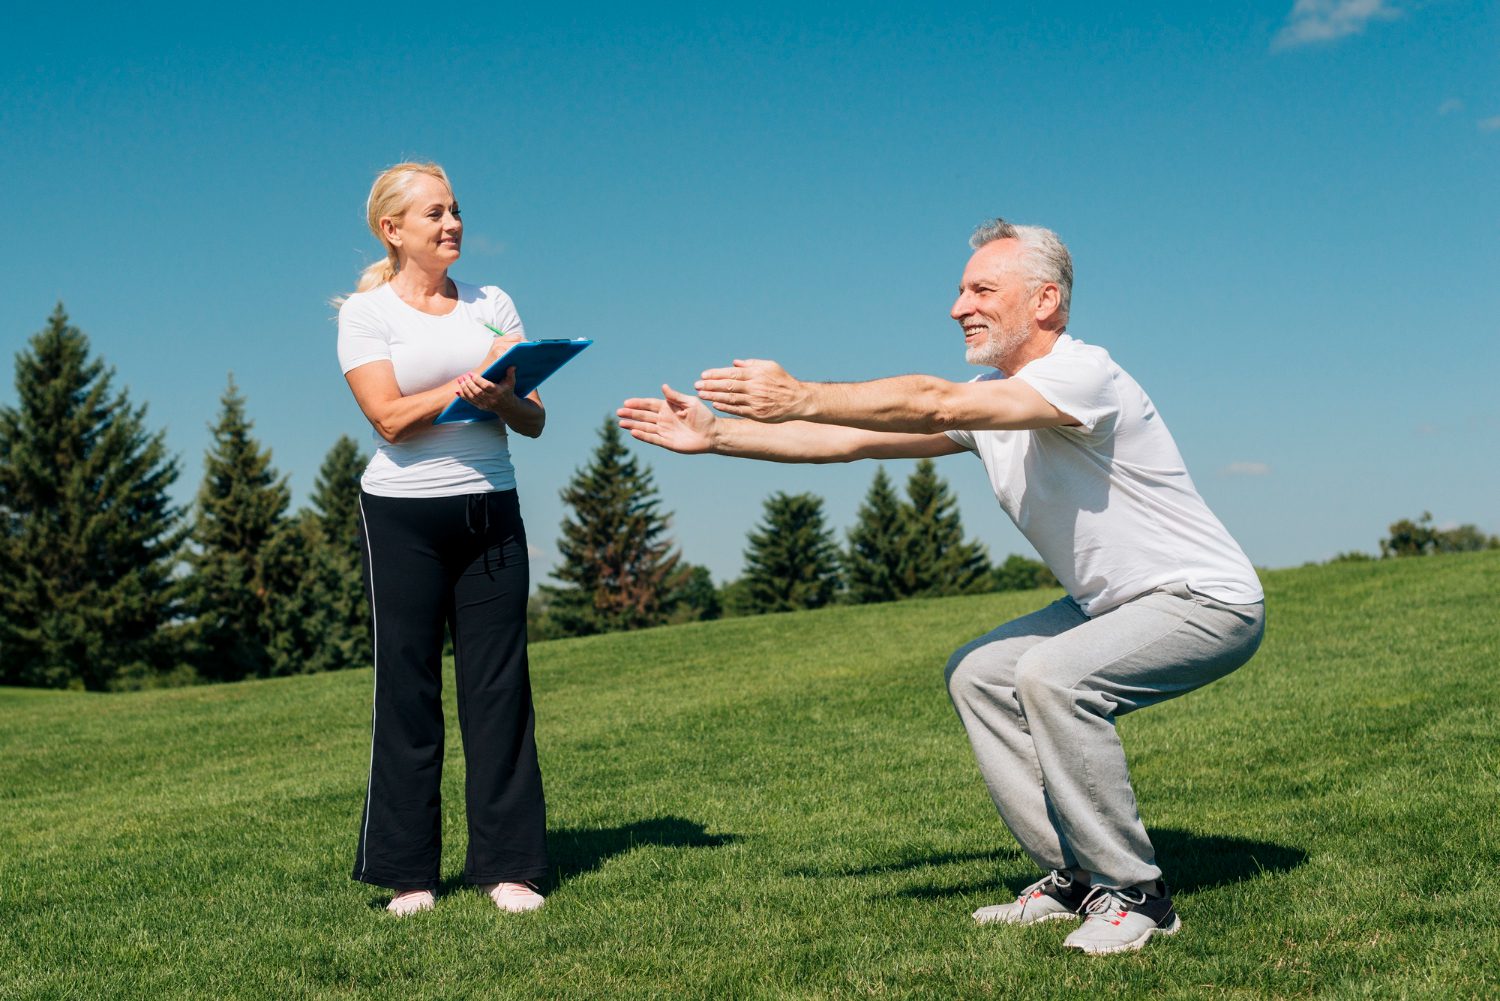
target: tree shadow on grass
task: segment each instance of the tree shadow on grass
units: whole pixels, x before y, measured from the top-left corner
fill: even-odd
[[[669,816],[642,820],[621,826],[602,828],[575,828],[550,831],[547,838],[554,882],[559,883],[597,869],[610,859],[642,846],[655,846],[673,848],[701,848],[725,846],[740,839],[734,834],[708,834],[702,824],[679,817]]]
[[[1188,894],[1253,878],[1261,873],[1290,871],[1307,861],[1307,853],[1300,848],[1244,838],[1201,834],[1167,827],[1150,831],[1166,879],[1176,894]],[[948,865],[990,860],[997,863],[1019,857],[1017,851],[1000,851],[929,855],[842,871],[810,871],[797,874],[812,876],[863,876],[937,868]],[[892,895],[923,899],[944,898],[994,890],[1002,885],[1015,893],[1035,879],[1035,873],[1007,879],[934,884],[905,888]]]

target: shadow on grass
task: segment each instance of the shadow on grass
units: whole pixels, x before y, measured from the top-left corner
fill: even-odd
[[[980,861],[998,862],[1021,858],[1023,854],[1017,849],[996,849],[981,852],[949,853],[937,854],[854,868],[839,868],[811,866],[786,870],[786,875],[813,878],[859,877]]]
[[[655,846],[675,848],[717,847],[738,841],[736,835],[710,835],[700,823],[676,817],[660,817],[615,827],[567,829],[548,831],[548,846],[551,863],[550,880],[544,890],[552,889],[565,880],[599,868],[611,858],[642,846]],[[461,875],[452,875],[441,880],[437,892],[440,898],[468,887]],[[372,909],[383,909],[391,897],[390,891],[383,891],[368,898],[367,905]]]
[[[702,824],[682,818],[669,816],[638,821],[617,827],[564,829],[549,832],[548,845],[552,863],[553,885],[597,869],[610,859],[642,846],[677,848],[719,847],[739,840],[733,834],[717,835],[707,833]]]
[[[1242,838],[1202,834],[1171,828],[1150,831],[1166,878],[1176,894],[1187,894],[1242,881],[1266,872],[1286,872],[1304,863],[1308,854],[1300,848]],[[935,868],[954,864],[987,861],[998,863],[1022,857],[1016,850],[923,855],[893,862],[845,870],[807,870],[788,874],[818,877],[858,877]],[[1001,885],[1016,893],[1037,877],[1029,873],[1020,877],[912,887],[897,891],[894,895],[923,899],[949,897],[994,890]]]

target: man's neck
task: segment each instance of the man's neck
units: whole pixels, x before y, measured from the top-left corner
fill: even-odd
[[[1059,329],[1046,329],[1038,328],[1028,339],[1018,346],[1015,352],[1004,360],[999,367],[1007,376],[1013,376],[1030,363],[1049,354],[1063,331]]]

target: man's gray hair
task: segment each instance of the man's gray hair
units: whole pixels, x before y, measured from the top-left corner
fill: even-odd
[[[1023,247],[1022,265],[1028,281],[1028,291],[1033,292],[1043,284],[1049,282],[1058,285],[1060,297],[1059,317],[1065,327],[1069,316],[1073,270],[1070,253],[1055,232],[1042,227],[1013,224],[1000,217],[978,225],[970,239],[970,246],[976,250],[989,243],[1003,239],[1017,239]]]

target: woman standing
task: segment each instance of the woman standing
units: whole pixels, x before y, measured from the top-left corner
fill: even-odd
[[[459,719],[465,756],[468,841],[464,880],[486,892],[503,911],[526,911],[543,905],[535,883],[547,873],[544,798],[536,751],[526,646],[525,611],[529,585],[528,553],[507,444],[507,428],[533,439],[541,434],[546,416],[538,396],[516,397],[513,370],[497,383],[479,374],[525,333],[510,297],[497,287],[457,283],[447,272],[460,255],[463,225],[448,177],[438,164],[402,163],[378,175],[367,202],[368,225],[386,249],[386,258],[366,270],[339,310],[338,352],[343,374],[380,442],[361,480],[360,510],[366,586],[374,625],[374,701],[369,776],[353,878],[397,891],[387,908],[400,916],[432,908],[438,883],[441,845],[440,786],[444,741],[440,690],[444,625],[452,629]],[[498,421],[433,425],[437,413],[457,397],[498,415]]]

